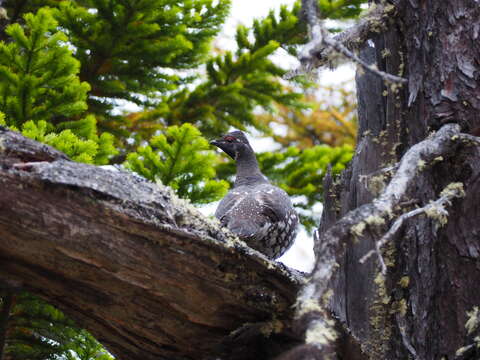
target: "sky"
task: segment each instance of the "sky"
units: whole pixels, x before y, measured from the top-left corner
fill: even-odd
[[[235,47],[235,30],[237,25],[242,24],[248,27],[252,24],[254,18],[262,18],[266,16],[271,9],[279,10],[281,4],[292,5],[295,1],[293,0],[233,0],[231,10],[231,14],[225,25],[221,35],[217,41],[219,48],[233,50]],[[312,269],[314,260],[313,249],[313,239],[302,229],[298,229],[300,230],[295,242],[291,249],[284,254],[279,260],[286,265],[299,270],[308,272]],[[327,85],[339,84],[354,78],[354,67],[350,65],[343,65],[332,71],[327,69],[320,72],[318,81],[322,84]],[[250,137],[252,145],[256,152],[272,150],[274,145],[272,140],[268,138],[259,139]],[[293,69],[299,65],[298,61],[284,52],[279,52],[274,59],[279,62],[284,66]],[[218,203],[215,203],[201,209],[204,214],[213,214]],[[313,209],[316,215],[320,216],[322,209],[322,204],[318,204]]]

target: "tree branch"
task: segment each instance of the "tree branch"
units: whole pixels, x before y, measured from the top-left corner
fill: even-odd
[[[373,5],[368,15],[361,19],[357,25],[333,37],[330,34],[325,28],[317,15],[318,11],[315,2],[311,0],[302,0],[302,10],[308,25],[310,41],[303,48],[299,56],[301,66],[285,75],[285,79],[290,79],[296,76],[307,73],[314,69],[322,66],[326,64],[332,64],[336,53],[340,53],[352,61],[360,65],[364,70],[379,76],[386,81],[391,82],[406,83],[407,79],[381,71],[365,62],[352,52],[358,49],[371,37],[387,28],[388,20],[395,12],[395,8],[392,4],[384,5]]]
[[[190,205],[174,196],[171,191],[126,172],[114,171],[69,161],[63,154],[51,148],[0,128],[0,281],[23,286],[28,290],[40,295],[72,317],[88,330],[119,359],[198,359],[207,356],[226,356],[230,359],[257,359],[268,349],[275,355],[297,343],[290,330],[296,293],[302,280],[300,275],[252,250],[213,221],[204,217]],[[236,343],[231,341],[230,332],[244,327],[246,323],[262,324],[252,328]]]
[[[442,225],[446,223],[448,215],[448,211],[444,207],[451,205],[451,201],[455,198],[460,198],[465,196],[462,183],[451,183],[442,192],[440,198],[431,202],[425,206],[403,214],[397,218],[389,230],[380,240],[375,243],[375,250],[372,250],[360,259],[360,263],[363,263],[370,258],[370,256],[376,253],[380,263],[382,274],[386,276],[387,268],[380,249],[386,245],[398,231],[406,220],[421,214],[426,214],[435,219]],[[412,166],[417,166],[417,164],[412,164]]]

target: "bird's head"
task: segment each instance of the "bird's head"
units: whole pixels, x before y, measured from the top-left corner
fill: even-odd
[[[242,131],[234,131],[224,135],[220,138],[216,140],[211,141],[210,144],[217,146],[233,159],[237,159],[239,155],[243,155],[249,153],[254,153],[245,135]]]

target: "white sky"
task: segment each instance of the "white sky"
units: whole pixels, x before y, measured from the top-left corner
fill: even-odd
[[[271,9],[279,10],[282,4],[292,5],[295,0],[233,0],[230,17],[227,21],[220,37],[217,41],[219,48],[233,50],[235,47],[235,29],[238,24],[242,24],[248,27],[252,24],[254,18],[262,18],[266,16]],[[313,250],[313,240],[302,228],[298,235],[295,243],[290,250],[282,256],[279,260],[288,266],[295,268],[302,271],[310,271],[313,266],[314,259]],[[325,70],[320,73],[319,78],[319,84],[328,85],[338,84],[354,78],[354,67],[351,65],[343,65],[338,67],[335,71]],[[257,152],[271,150],[273,145],[272,140],[268,138],[260,139],[251,139],[253,146]],[[284,52],[276,55],[275,61],[279,61],[284,66],[295,68],[298,66],[298,61]],[[202,213],[212,215],[218,203],[215,203],[201,208]],[[313,209],[317,215],[320,215],[322,210],[322,204],[317,204]]]

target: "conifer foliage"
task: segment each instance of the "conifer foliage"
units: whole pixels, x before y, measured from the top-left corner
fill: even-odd
[[[165,185],[172,187],[180,197],[188,199],[195,203],[206,203],[218,200],[225,194],[228,188],[228,183],[223,180],[217,181],[212,178],[216,176],[214,166],[218,160],[211,150],[208,142],[195,127],[190,124],[186,123],[181,126],[174,126],[168,127],[165,133],[154,137],[150,140],[149,145],[139,147],[136,152],[130,153],[125,164],[126,167],[153,181],[158,181]]]
[[[61,31],[55,31],[51,36],[48,32],[55,29],[57,24],[48,9],[40,9],[36,15],[29,13],[24,16],[25,23],[25,29],[18,23],[11,24],[6,30],[12,41],[0,44],[0,74],[3,80],[0,84],[0,96],[2,110],[11,121],[12,125],[19,126],[29,120],[36,121],[62,116],[66,117],[78,114],[87,109],[86,95],[90,87],[87,83],[79,81],[77,75],[81,64],[72,56],[71,52],[65,44],[67,37]]]
[[[26,292],[10,295],[11,303],[7,341],[4,351],[4,359],[25,360],[57,360],[61,359],[70,360],[114,360],[109,353],[85,330],[79,330],[72,321],[66,317],[62,312],[38,298]],[[6,305],[1,300],[0,305]]]
[[[56,31],[57,23],[49,9],[42,8],[35,14],[28,13],[24,15],[25,26],[15,23],[8,26],[5,33],[11,38],[9,43],[0,42],[0,110],[5,115],[0,123],[22,131],[24,135],[56,147],[74,159],[82,162],[102,164],[108,162],[108,157],[116,152],[113,146],[113,137],[107,133],[97,136],[96,121],[93,116],[71,120],[81,115],[87,108],[86,98],[90,85],[80,81],[77,75],[81,65],[73,56],[66,42],[68,38],[60,31]]]

